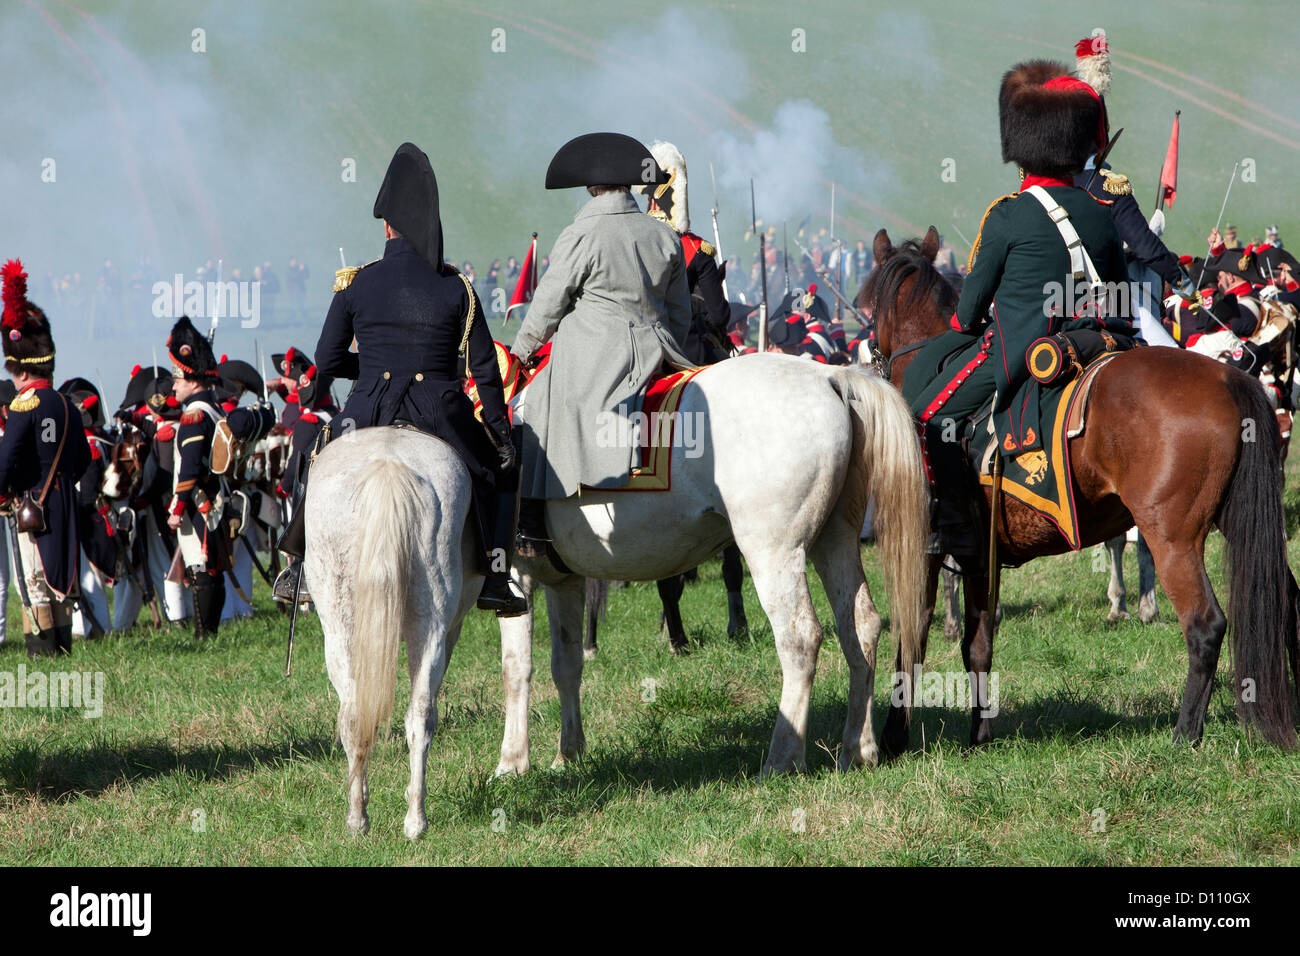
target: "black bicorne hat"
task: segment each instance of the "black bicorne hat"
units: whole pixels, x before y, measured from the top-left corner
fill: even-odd
[[[586,134],[572,139],[558,150],[551,161],[546,174],[545,185],[546,189],[556,189],[602,185],[640,186],[667,183],[668,176],[645,146],[637,140],[624,134],[604,132]]]
[[[312,408],[319,397],[328,394],[332,381],[330,377],[319,374],[317,368],[306,353],[292,347],[285,353],[272,354],[272,361],[282,376],[295,382],[294,390],[298,404],[303,410]]]
[[[788,312],[783,316],[779,315],[774,317],[769,323],[769,337],[771,344],[784,348],[790,348],[798,346],[807,336],[805,321],[799,316]]]
[[[133,410],[143,404],[155,413],[166,416],[170,410],[180,409],[173,392],[173,379],[169,371],[162,367],[136,365],[133,371],[121,404],[122,410]]]
[[[256,369],[247,361],[236,359],[225,359],[218,364],[217,373],[221,380],[234,386],[239,386],[256,396],[260,397],[264,390],[263,379]],[[235,389],[231,388],[232,394]]]
[[[391,160],[373,207],[373,217],[386,221],[414,246],[417,252],[439,272],[443,269],[443,237],[440,219],[439,195],[436,177],[426,154],[409,141],[399,146]]]
[[[97,388],[87,379],[80,377],[73,377],[59,386],[58,391],[72,399],[81,413],[84,428],[103,426],[105,419],[102,404],[102,398]]]
[[[173,376],[208,384],[218,376],[218,364],[209,340],[198,331],[188,316],[183,316],[175,323],[167,341],[167,349],[174,368]]]

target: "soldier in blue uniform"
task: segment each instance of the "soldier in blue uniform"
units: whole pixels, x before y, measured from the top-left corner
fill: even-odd
[[[217,422],[223,417],[216,391],[218,364],[207,338],[199,332],[185,315],[174,326],[166,345],[173,368],[173,390],[183,409],[176,429],[172,500],[169,507],[168,527],[176,532],[194,600],[196,637],[217,633],[225,600],[224,572],[230,568],[229,541],[220,517],[224,497],[219,479],[210,469],[212,444]]]
[[[525,613],[528,602],[509,576],[518,494],[517,453],[512,443],[495,347],[481,305],[469,280],[444,260],[436,178],[426,155],[411,143],[403,143],[391,161],[374,206],[374,216],[385,221],[384,257],[359,268],[339,270],[335,294],[316,348],[317,369],[320,375],[355,380],[355,386],[330,430],[336,435],[348,429],[406,423],[450,443],[468,467],[474,487],[473,515],[485,553],[482,570],[486,579],[477,606],[506,616]],[[298,507],[280,546],[291,559],[276,586],[276,598],[292,601],[304,542],[302,511]],[[475,378],[484,418],[480,424],[461,383],[465,368]]]
[[[285,404],[280,423],[291,433],[291,450],[278,491],[284,498],[292,497],[309,454],[323,428],[331,423],[339,412],[331,395],[331,377],[321,374],[306,352],[291,346],[285,353],[272,354],[272,361],[281,374],[281,378],[270,381],[269,386],[284,398]]]
[[[1176,255],[1170,251],[1151,228],[1133,195],[1132,185],[1126,176],[1115,172],[1105,161],[1097,168],[1095,154],[1074,178],[1074,185],[1087,189],[1096,199],[1109,203],[1117,231],[1127,248],[1127,258],[1154,273],[1184,298],[1192,298],[1195,292],[1194,283]],[[1111,79],[1109,51],[1105,34],[1101,33],[1076,43],[1076,74],[1098,93],[1105,136],[1109,140],[1109,124],[1105,101]]]
[[[9,407],[3,436],[0,440],[0,492],[12,507],[19,592],[25,609],[24,632],[28,654],[34,657],[71,653],[73,605],[79,593],[79,543],[76,488],[77,479],[86,471],[90,458],[80,413],[71,400],[52,387],[55,348],[45,313],[25,296],[27,276],[18,260],[10,260],[3,268],[3,315],[0,319],[5,365],[17,392]],[[44,514],[29,530],[17,530],[39,510]]]

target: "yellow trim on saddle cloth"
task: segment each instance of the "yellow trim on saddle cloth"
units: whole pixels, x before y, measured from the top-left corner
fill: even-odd
[[[669,387],[656,411],[654,421],[656,426],[649,445],[642,450],[643,466],[632,469],[631,476],[627,484],[617,488],[590,489],[586,486],[580,486],[580,490],[616,491],[670,491],[671,479],[670,469],[673,447],[673,430],[677,412],[685,386],[702,368],[695,368],[671,373],[677,378]]]
[[[1003,492],[1021,501],[1049,519],[1056,525],[1074,551],[1080,548],[1078,528],[1072,503],[1072,476],[1068,466],[1068,439],[1069,417],[1078,385],[1090,380],[1089,372],[1098,369],[1122,352],[1105,353],[1063,388],[1051,429],[1051,443],[1050,466],[1054,476],[1059,502],[1045,498],[1003,473]],[[1045,468],[1039,459],[1032,457],[1021,463],[1036,485],[1041,482]],[[992,487],[993,479],[991,475],[980,474],[980,484],[985,487]],[[1082,397],[1087,398],[1088,390]]]
[[[967,269],[968,275],[973,267],[977,253],[981,243],[983,229],[988,217],[995,206],[1007,199],[1013,199],[1019,196],[1019,192],[1001,196],[988,206],[981,219],[976,239],[973,244],[968,258]]]

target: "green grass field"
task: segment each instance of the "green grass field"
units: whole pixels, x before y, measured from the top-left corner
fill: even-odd
[[[1223,683],[1212,696],[1203,745],[1194,750],[1173,745],[1170,737],[1187,664],[1182,638],[1162,597],[1160,624],[1104,623],[1106,576],[1090,551],[1041,561],[1004,574],[1004,618],[995,652],[1001,697],[995,744],[976,753],[966,749],[966,710],[920,709],[911,754],[874,770],[837,774],[834,762],[846,706],[846,671],[823,594],[814,592],[826,632],[812,704],[807,774],[764,781],[757,778],[775,714],[780,672],[768,629],[746,580],[752,633],[736,640],[725,637],[725,604],[717,562],[705,567],[682,603],[694,651],[677,659],[656,632],[658,605],[653,584],[612,591],[598,658],[587,665],[583,693],[589,755],[576,766],[550,771],[560,721],[544,625],[536,643],[530,775],[490,783],[503,723],[497,628],[487,614],[473,613],[450,666],[429,763],[429,835],[414,845],[401,832],[408,764],[400,725],[408,688],[402,663],[394,725],[371,763],[371,834],[355,839],[343,829],[345,758],[334,736],[335,698],[325,673],[319,627],[313,616],[300,629],[294,677],[282,677],[285,623],[259,587],[259,615],[198,646],[186,629],[155,632],[146,627],[93,644],[77,643],[73,666],[106,674],[102,719],[85,719],[79,711],[0,709],[0,864],[122,865],[451,864],[1292,864],[1300,860],[1300,757],[1264,748],[1242,732]],[[960,654],[935,625],[928,668],[960,671]],[[0,672],[25,664],[13,606],[9,636],[0,651]],[[874,593],[880,593],[877,559],[869,546],[863,551]],[[1211,548],[1211,578],[1221,582],[1221,538]],[[882,719],[888,677],[877,681],[877,724]],[[1292,495],[1292,563],[1300,557]],[[646,677],[658,683],[654,702],[642,701]],[[1137,577],[1130,550],[1130,595]]]

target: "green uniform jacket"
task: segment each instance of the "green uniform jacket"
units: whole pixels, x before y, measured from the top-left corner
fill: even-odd
[[[996,201],[987,213],[974,249],[974,261],[962,288],[954,322],[962,331],[973,332],[991,320],[993,328],[989,359],[997,392],[993,418],[1003,453],[1016,454],[1042,446],[1042,436],[1038,421],[1037,384],[1029,374],[1025,352],[1035,339],[1064,330],[1102,327],[1096,319],[1076,319],[1077,299],[1086,292],[1086,280],[1073,283],[1067,246],[1042,205],[1031,194],[1019,193]],[[1127,269],[1109,203],[1073,186],[1047,186],[1047,192],[1067,212],[1103,283],[1127,283]],[[1109,328],[1136,335],[1126,324],[1131,316],[1124,314]]]

